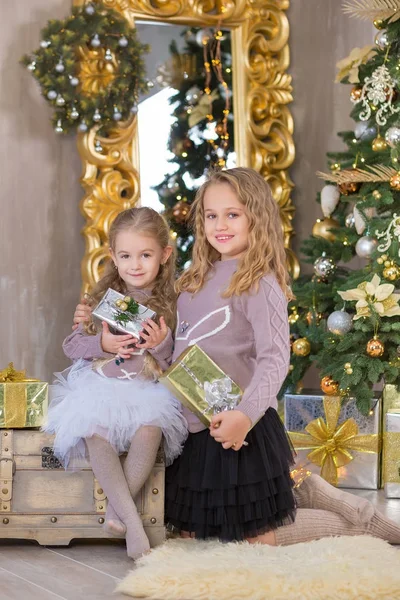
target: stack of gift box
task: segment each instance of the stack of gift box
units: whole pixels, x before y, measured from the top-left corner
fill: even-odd
[[[12,362],[6,368],[0,371],[0,428],[14,429],[25,428],[34,428],[42,426],[46,417],[48,405],[48,384],[32,378],[27,378],[24,371],[16,371]]]
[[[315,392],[296,394],[286,394],[284,400],[284,422],[297,455],[296,464],[322,476],[333,485],[346,488],[377,489],[382,486],[387,498],[400,498],[400,393],[394,385],[386,385],[382,394],[378,394],[371,402],[368,414],[363,416],[357,408],[356,399],[351,399],[345,402],[339,397],[321,395]]]

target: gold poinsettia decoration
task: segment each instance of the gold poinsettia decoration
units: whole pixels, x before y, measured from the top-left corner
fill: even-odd
[[[356,301],[356,315],[354,315],[353,320],[371,316],[371,310],[374,310],[380,317],[390,317],[400,315],[400,305],[399,307],[400,294],[393,293],[395,288],[393,284],[386,283],[382,284],[379,276],[375,274],[370,282],[364,281],[355,288],[350,290],[338,292],[343,300]]]
[[[359,83],[359,78],[358,73],[360,65],[365,64],[376,52],[374,45],[367,45],[362,48],[357,47],[352,50],[349,56],[339,61],[336,66],[338,70],[335,81],[340,82],[347,76],[350,83]]]
[[[116,77],[118,69],[118,63],[114,54],[108,51],[111,55],[111,60],[106,60],[105,57],[106,50],[104,48],[92,49],[83,46],[79,48],[80,70],[78,77],[81,83],[81,92],[88,96],[94,95],[106,91]]]

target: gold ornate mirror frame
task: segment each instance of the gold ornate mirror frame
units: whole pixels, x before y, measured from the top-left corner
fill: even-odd
[[[280,209],[289,266],[293,276],[298,277],[299,263],[290,246],[293,230],[292,221],[294,210],[290,195],[293,187],[288,171],[294,159],[293,120],[287,105],[292,101],[291,76],[286,72],[289,65],[289,50],[288,46],[289,26],[286,12],[290,0],[102,0],[105,5],[122,13],[131,25],[140,20],[197,26],[215,26],[221,19],[223,27],[231,30],[232,41],[234,120],[234,142],[238,165],[255,168],[268,181]],[[119,212],[135,205],[139,200],[139,160],[136,115],[130,121],[116,125],[109,138],[98,138],[96,126],[87,133],[79,135],[78,146],[83,164],[82,184],[86,193],[80,207],[87,221],[83,231],[86,247],[82,265],[83,291],[88,291],[99,278],[99,268],[108,251],[107,238],[110,224]],[[75,6],[86,4],[86,0],[72,0]],[[102,145],[102,152],[95,151],[96,141]]]

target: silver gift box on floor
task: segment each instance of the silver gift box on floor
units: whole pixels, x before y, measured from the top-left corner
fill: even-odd
[[[118,332],[130,334],[140,340],[140,333],[143,329],[142,322],[148,318],[153,319],[157,316],[155,312],[148,308],[138,303],[139,310],[136,316],[131,316],[131,320],[123,324],[118,323],[115,319],[119,314],[128,314],[118,308],[115,303],[118,300],[123,300],[128,294],[122,294],[110,288],[109,288],[97,306],[92,310],[92,315],[102,321],[106,322],[110,325]]]
[[[382,464],[383,472],[384,492],[386,498],[400,498],[400,409],[395,409],[388,412],[385,416],[386,429],[383,435],[383,451]]]
[[[362,436],[370,435],[371,446],[378,451],[372,452],[363,452],[344,447],[354,458],[349,463],[337,469],[337,486],[346,488],[367,489],[378,489],[380,481],[380,454],[379,450],[381,415],[381,400],[377,398],[371,402],[371,414],[367,416],[362,415],[357,409],[355,400],[350,400],[341,407],[337,422],[336,429],[349,419],[354,419],[357,425],[357,435]],[[301,432],[306,433],[305,428],[312,421],[321,418],[326,422],[326,416],[324,408],[324,398],[331,398],[311,391],[300,394],[286,394],[284,398],[284,423],[288,432]],[[321,474],[321,466],[315,464],[309,460],[308,456],[315,446],[308,449],[296,449],[297,454],[296,465],[305,467],[315,473]],[[335,444],[333,438],[332,441],[327,443]],[[339,403],[340,398],[336,398]]]

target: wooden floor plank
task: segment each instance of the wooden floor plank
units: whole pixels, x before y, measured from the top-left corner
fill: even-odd
[[[27,581],[52,591],[66,600],[106,600],[110,599],[118,581],[115,577],[91,568],[80,562],[71,560],[55,552],[49,552],[43,547],[19,544],[18,546],[9,545],[4,548],[0,547],[0,563],[3,568],[12,573],[23,578]],[[20,600],[25,599],[21,594]]]
[[[16,575],[2,567],[0,567],[0,597],[4,600],[66,600],[64,597],[47,590],[41,586],[35,585],[25,579],[24,577]]]

